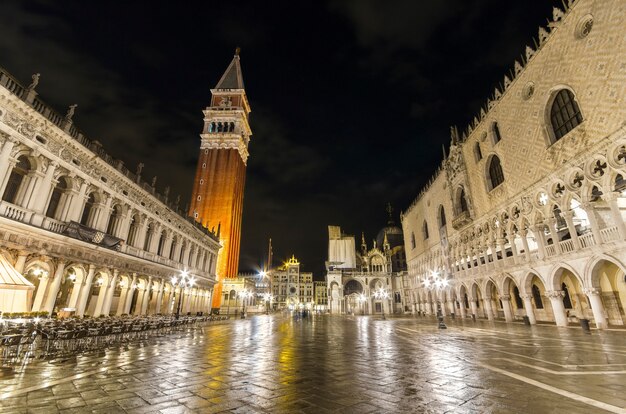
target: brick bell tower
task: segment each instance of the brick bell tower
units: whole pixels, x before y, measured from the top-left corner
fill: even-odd
[[[201,137],[200,153],[195,177],[189,214],[205,227],[217,229],[222,245],[217,261],[216,272],[218,282],[214,288],[212,310],[220,309],[223,283],[225,278],[236,278],[238,271],[243,202],[248,146],[251,134],[248,118],[251,110],[245,93],[238,47],[236,54],[214,89],[211,89],[212,96],[210,105],[204,111],[204,125]]]

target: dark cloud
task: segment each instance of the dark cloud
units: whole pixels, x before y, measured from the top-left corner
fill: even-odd
[[[321,278],[326,254],[327,225],[336,224],[355,234],[365,231],[369,241],[386,222],[385,203],[392,202],[398,212],[407,207],[441,161],[441,145],[449,143],[449,125],[465,126],[490,94],[557,3],[503,3],[497,0],[416,2],[411,0],[388,2],[369,0],[318,0],[258,2],[196,2],[176,4],[156,2],[55,2],[43,0],[30,2],[4,1],[0,18],[0,64],[28,85],[31,73],[40,72],[39,96],[63,113],[69,104],[78,103],[75,121],[90,139],[99,139],[110,154],[123,160],[131,170],[142,160],[146,178],[159,175],[158,187],[172,186],[171,195],[181,194],[183,206],[189,198],[197,157],[203,109],[209,101],[210,92],[231,59],[235,46],[241,46],[244,79],[252,108],[251,123],[254,134],[251,141],[244,209],[241,269],[254,269],[266,256],[268,238],[272,236],[276,258],[297,257]]]

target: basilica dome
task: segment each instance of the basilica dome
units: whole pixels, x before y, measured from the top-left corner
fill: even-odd
[[[377,245],[379,249],[383,250],[383,245],[385,233],[387,234],[387,239],[392,250],[394,247],[403,246],[404,242],[402,229],[392,223],[388,223],[388,225],[380,230],[376,238]]]

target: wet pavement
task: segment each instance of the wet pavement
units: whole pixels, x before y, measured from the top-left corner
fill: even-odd
[[[579,329],[465,320],[447,320],[448,330],[439,330],[433,317],[403,317],[384,320],[368,316],[318,316],[300,319],[279,314],[258,316],[192,328],[143,341],[69,358],[32,362],[14,372],[4,372],[0,377],[0,413],[53,413],[57,412],[136,413],[404,413],[577,413],[626,412],[626,331],[593,331],[589,335]]]

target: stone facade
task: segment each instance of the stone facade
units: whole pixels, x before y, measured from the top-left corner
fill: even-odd
[[[168,198],[155,192],[154,181],[150,185],[140,178],[141,164],[135,174],[107,154],[97,141],[89,141],[73,124],[74,105],[63,118],[39,100],[33,86],[25,88],[6,72],[0,72],[0,227],[0,255],[32,284],[26,303],[9,303],[4,298],[0,304],[1,311],[54,311],[64,308],[73,309],[78,315],[174,313],[180,301],[182,312],[208,311],[215,278],[216,260],[220,247],[217,237],[184,215]],[[172,286],[171,278],[185,272],[195,280],[195,284],[186,287]],[[0,289],[6,291],[12,288],[5,283]]]
[[[496,89],[486,105],[461,134],[453,127],[449,152],[432,179],[401,217],[409,268],[405,284],[410,290],[412,310],[432,313],[439,303],[442,313],[512,320],[526,316],[530,322],[550,321],[562,326],[583,318],[593,320],[599,328],[626,322],[626,289],[624,277],[626,258],[625,194],[626,135],[626,4],[620,0],[606,1],[579,0],[565,10],[555,8],[548,28],[540,28],[537,47],[526,46],[524,63],[515,62],[511,78],[505,75],[502,87]],[[448,287],[429,285],[434,274],[451,283]]]
[[[314,304],[314,294],[313,277],[312,273],[306,272],[301,272],[299,261],[293,256],[280,267],[271,270],[270,275],[272,280],[271,285],[274,309],[284,309],[297,310],[300,308],[313,309]]]

